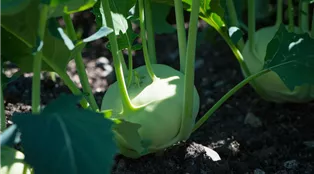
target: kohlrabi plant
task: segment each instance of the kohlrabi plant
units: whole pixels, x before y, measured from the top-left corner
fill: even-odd
[[[246,77],[250,75],[258,72],[263,69],[268,45],[274,37],[276,33],[279,29],[282,23],[283,5],[283,0],[277,0],[277,18],[276,23],[272,26],[267,26],[255,31],[255,18],[256,14],[255,9],[255,1],[248,1],[248,22],[248,40],[238,48],[242,51],[243,60],[247,69],[242,67],[243,72]],[[310,84],[304,84],[297,86],[293,89],[289,89],[285,84],[284,80],[275,71],[271,71],[266,74],[259,77],[252,81],[252,85],[261,96],[263,98],[270,101],[282,103],[283,102],[294,102],[299,103],[312,101],[314,98],[314,86]],[[296,26],[294,20],[293,0],[288,0],[288,12],[289,24],[285,26],[288,31],[298,34],[308,34],[314,36],[310,33],[309,20],[309,5],[310,1],[300,0],[299,3],[299,25]],[[312,31],[314,30],[312,26]]]
[[[224,19],[224,7],[226,6],[229,14],[234,12],[233,1],[189,0],[90,0],[86,1],[66,0],[10,0],[1,2],[1,63],[8,61],[18,66],[21,74],[32,71],[32,113],[15,113],[12,118],[13,125],[6,127],[3,92],[7,82],[1,79],[1,147],[2,151],[1,160],[6,160],[0,171],[8,174],[12,168],[19,173],[25,169],[32,173],[109,173],[115,152],[131,158],[140,158],[141,156],[161,151],[189,138],[218,108],[236,92],[250,82],[255,88],[272,97],[264,88],[279,90],[274,85],[278,82],[266,82],[279,80],[284,89],[304,91],[304,93],[296,92],[300,99],[308,98],[310,94],[305,92],[305,86],[311,87],[314,83],[314,65],[313,40],[302,26],[293,30],[301,29],[299,33],[292,32],[280,22],[266,34],[250,33],[249,39],[262,40],[260,47],[249,47],[244,59],[238,47],[244,46],[243,39],[235,35],[237,22],[228,27]],[[246,78],[229,91],[198,119],[200,104],[200,97],[194,83],[194,65],[196,54],[196,44],[199,19],[204,20],[222,36],[239,62]],[[87,44],[104,37],[109,38],[106,47],[112,55],[116,81],[107,89],[99,107],[92,92],[87,76],[81,52]],[[158,63],[155,45],[155,34],[177,32],[180,66],[178,70],[168,65]],[[41,106],[40,96],[41,72],[55,72],[74,95],[61,95],[46,106]],[[89,9],[95,16],[98,31],[86,38],[79,38],[73,24],[71,15]],[[67,64],[73,58],[75,62],[82,87],[82,92],[66,73]],[[134,68],[132,51],[143,51],[144,65]],[[176,24],[174,28],[165,21],[171,6],[175,9]],[[183,11],[190,12],[189,29],[185,28]],[[277,77],[259,82],[263,77],[270,75]],[[132,29],[133,24],[139,25],[139,33]],[[60,26],[57,19],[63,19],[65,27]],[[254,25],[250,22],[250,31],[254,31]],[[249,4],[251,14],[255,6]],[[19,144],[19,150],[13,148],[15,144]],[[123,58],[126,52],[128,62]],[[276,95],[277,99],[284,97]],[[18,158],[14,157],[18,153]]]

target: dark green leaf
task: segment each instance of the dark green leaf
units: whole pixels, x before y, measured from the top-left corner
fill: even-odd
[[[1,3],[1,15],[13,15],[17,13],[18,13],[23,10],[28,6],[31,1],[32,0],[2,0]]]
[[[33,115],[29,113],[19,113],[13,115],[13,122],[17,124],[22,134],[21,137],[25,155],[25,161],[34,167],[35,173],[56,174],[54,173],[65,174],[74,173],[78,174],[97,173],[109,173],[113,162],[113,158],[116,152],[116,147],[113,139],[113,135],[111,128],[113,122],[108,119],[104,118],[103,114],[81,109],[76,106],[82,97],[68,95],[62,95],[52,102],[38,115]]]
[[[233,26],[228,29],[229,31],[229,36],[231,39],[233,43],[233,44],[237,44],[242,37],[243,36],[243,32],[237,27]]]
[[[6,130],[2,132],[0,136],[1,142],[1,146],[12,146],[20,142],[20,140],[18,130],[16,125],[11,125],[11,126],[6,129]]]
[[[176,29],[167,22],[167,17],[172,7],[164,3],[152,3],[152,21],[154,29],[154,32],[158,34],[167,34],[172,33],[176,31]],[[139,21],[139,16],[138,5],[136,5],[135,9],[134,7],[134,12],[132,16],[131,15],[131,19],[134,23],[138,23]]]
[[[116,143],[119,148],[120,153],[132,158],[135,158],[140,156],[144,154],[148,151],[147,147],[150,145],[148,141],[142,140],[138,132],[138,131],[141,126],[140,124],[134,123],[129,122],[122,119],[116,119],[114,114],[115,114],[112,110],[108,109],[110,110],[103,110],[102,113],[103,113],[105,118],[111,119],[115,124],[113,125],[112,129],[115,135],[115,139]]]
[[[300,86],[304,84],[314,84],[314,54],[313,50],[314,46],[314,39],[309,37],[308,33],[301,34],[297,34],[292,32],[288,32],[282,23],[280,27],[273,38],[267,46],[267,52],[265,58],[265,62],[264,69],[270,69],[278,74],[285,84],[290,90],[294,90],[295,86]]]
[[[169,24],[166,20],[169,13],[171,9],[171,7],[167,5],[162,4],[152,3],[152,19],[155,33],[159,34],[163,34],[172,33],[176,31],[174,27]]]
[[[306,2],[312,4],[310,3],[314,3],[314,0],[301,0],[302,2]]]
[[[18,22],[16,25],[9,25],[2,28],[2,37],[1,39],[3,43],[7,43],[1,45],[2,55],[5,59],[14,63],[24,72],[33,72],[33,56],[32,54],[34,49],[38,49],[38,45],[36,41],[36,32],[31,31],[29,30],[25,31],[22,29],[17,29],[19,26]],[[54,71],[54,67],[58,67],[58,69],[65,70],[67,65],[71,58],[71,52],[68,48],[67,45],[73,49],[73,45],[71,47],[71,43],[69,39],[67,41],[65,35],[61,35],[63,31],[53,20],[55,19],[50,19],[47,24],[48,25],[45,33],[43,45],[43,61],[48,61],[51,63],[49,65],[45,62],[43,62],[42,66],[42,70],[50,71]],[[29,23],[36,23],[31,20],[35,20],[37,18],[29,19]],[[35,27],[33,31],[36,31]],[[16,31],[22,31],[20,32],[14,32]],[[28,34],[23,32],[29,32]],[[52,63],[52,68],[50,65]]]
[[[23,161],[25,157],[23,153],[15,149],[5,146],[1,146],[1,166],[0,173],[3,174],[23,174],[21,173],[30,174],[31,172],[31,167]]]
[[[20,40],[24,42],[27,46],[31,47],[35,47],[33,46],[36,45],[36,40],[39,16],[39,0],[32,0],[32,3],[31,3],[22,11],[14,15],[10,16],[1,16],[1,27],[4,28],[11,33]]]
[[[113,130],[116,136],[116,138],[118,141],[117,143],[119,147],[121,153],[131,155],[128,157],[132,157],[133,153],[136,155],[140,154],[145,151],[145,150],[140,142],[141,142],[141,138],[138,133],[138,129],[142,126],[141,125],[129,122],[123,120],[119,120],[122,122],[114,125]],[[131,154],[127,153],[123,153],[126,151],[130,151],[130,149],[134,149],[135,151]],[[124,142],[126,143],[121,143]]]

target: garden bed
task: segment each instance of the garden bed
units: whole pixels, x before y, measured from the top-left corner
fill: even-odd
[[[171,174],[180,173],[198,174],[213,173],[221,174],[226,173],[237,173],[241,174],[257,172],[274,173],[314,173],[314,133],[313,129],[314,117],[314,103],[302,104],[277,104],[265,101],[258,96],[250,86],[246,86],[229,99],[201,128],[194,132],[188,142],[182,143],[170,148],[163,153],[148,155],[136,160],[118,156],[111,172],[118,174],[167,173]],[[201,101],[200,116],[206,111],[228,91],[243,79],[239,65],[227,44],[218,36],[215,44],[202,44],[198,47],[196,61],[196,71],[195,84],[199,93]],[[108,69],[104,68],[105,60],[113,61],[105,48],[104,42],[100,40],[89,45],[83,53],[85,63],[94,94],[99,106],[107,87],[115,81],[113,73],[106,76]],[[9,84],[4,92],[6,115],[9,120],[14,112],[29,112],[31,108],[31,74],[26,74]],[[178,52],[176,34],[157,36],[156,43],[159,63],[167,64],[174,67],[178,67]],[[46,77],[41,84],[41,99],[44,106],[62,93],[71,93],[58,78],[56,83]],[[213,161],[205,154],[204,146],[213,149],[220,155],[221,161]],[[73,60],[68,67],[68,74],[78,83],[78,78]],[[143,65],[143,60],[141,53],[136,53],[134,60],[135,66]]]

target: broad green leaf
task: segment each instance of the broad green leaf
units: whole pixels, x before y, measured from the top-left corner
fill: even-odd
[[[31,1],[32,0],[2,0],[1,3],[1,15],[13,15],[23,10],[28,6]]]
[[[294,90],[295,87],[305,84],[314,84],[314,54],[313,50],[314,46],[314,39],[309,37],[308,33],[301,34],[297,34],[292,32],[287,31],[283,24],[281,24],[273,39],[270,42],[267,47],[267,52],[265,58],[265,62],[264,69],[270,69],[278,74],[285,84],[290,90]]]
[[[79,174],[96,173],[110,173],[113,162],[113,158],[117,151],[113,138],[113,134],[111,128],[113,122],[108,119],[104,118],[103,114],[92,112],[93,111],[78,108],[77,105],[81,98],[77,96],[67,95],[62,94],[60,97],[48,104],[44,110],[38,115],[34,115],[30,113],[17,113],[13,115],[13,122],[17,124],[19,129],[22,133],[21,138],[25,156],[25,161],[34,167],[35,173],[55,174],[56,173],[64,174],[73,173]]]
[[[31,3],[22,11],[14,15],[8,16],[1,16],[1,27],[5,29],[11,33],[20,40],[24,42],[27,46],[32,47],[37,44],[36,43],[37,29],[39,17],[39,0],[32,0],[32,3]]]
[[[141,126],[140,124],[134,123],[129,122],[122,119],[119,119],[115,118],[114,112],[110,109],[111,110],[104,110],[100,112],[105,115],[104,116],[104,117],[110,119],[115,123],[112,128],[112,130],[114,133],[116,143],[119,148],[120,153],[124,154],[129,157],[134,158],[142,155],[146,153],[147,153],[149,144],[148,141],[142,140],[138,132],[138,131]],[[131,150],[131,149],[135,149],[136,150]]]
[[[84,11],[93,7],[97,0],[42,0],[43,3],[48,4],[53,11],[53,13],[49,16],[52,17],[57,17],[61,16],[65,14],[70,14],[79,12]]]
[[[152,3],[152,17],[154,29],[155,33],[159,34],[163,34],[172,33],[176,31],[177,30],[166,21],[168,15],[171,9],[171,7],[167,5],[155,3]]]
[[[118,142],[116,143],[119,147],[120,153],[122,153],[128,155],[128,157],[138,156],[140,154],[144,153],[146,149],[143,146],[140,142],[141,142],[141,138],[138,133],[138,129],[142,126],[139,124],[137,124],[125,121],[126,120],[120,120],[121,122],[113,126],[113,131],[115,134],[115,140]],[[131,149],[135,149],[137,151],[129,150]]]
[[[7,146],[1,146],[1,166],[0,173],[3,174],[30,174],[32,173],[32,169],[29,165],[24,162],[24,159],[25,157],[23,153],[17,150]]]
[[[170,12],[171,8],[172,7],[164,3],[154,3],[154,2],[150,5],[152,5],[152,21],[154,29],[154,32],[158,34],[167,34],[172,33],[176,31],[176,29],[167,22],[167,17]],[[134,23],[138,24],[139,20],[139,17],[138,4],[137,4],[134,9],[134,11],[131,17],[131,19]]]
[[[13,35],[6,30],[2,28],[2,34],[1,32],[2,37],[1,39],[3,43],[7,43],[1,45],[2,53],[3,58],[14,63],[24,72],[33,72],[33,48],[28,46],[23,42]],[[43,48],[43,56],[44,56],[43,60],[47,59],[60,69],[65,69],[68,63],[71,58],[71,53],[64,43],[64,41],[55,37],[51,35],[47,29],[45,33],[44,43]],[[42,62],[42,70],[50,71],[54,71],[53,68],[44,62]]]
[[[1,142],[1,146],[12,146],[16,144],[20,143],[20,139],[19,136],[20,134],[18,132],[17,125],[13,124],[4,131],[2,132],[0,136]]]

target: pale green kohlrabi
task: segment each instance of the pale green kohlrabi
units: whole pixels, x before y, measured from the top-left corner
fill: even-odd
[[[141,126],[138,132],[143,141],[149,142],[147,154],[149,153],[153,153],[168,147],[190,136],[192,129],[195,123],[195,119],[199,110],[199,94],[194,86],[194,97],[193,114],[189,123],[181,128],[181,121],[184,116],[182,115],[184,102],[184,74],[166,65],[158,64],[152,64],[153,70],[158,79],[152,81],[147,71],[146,66],[142,66],[133,70],[138,74],[134,76],[132,83],[128,89],[128,93],[132,104],[141,108],[135,111],[125,111],[121,114],[113,114],[113,117],[126,120],[132,123],[139,123]],[[112,109],[114,113],[121,113],[123,110],[122,100],[119,91],[117,81],[108,88],[102,102],[101,110],[105,110]],[[137,147],[132,147],[132,143],[126,142],[124,137],[116,136],[116,141],[122,154],[129,157],[136,158],[142,156],[137,150]],[[188,135],[178,135],[183,130],[188,130]]]
[[[274,71],[270,71],[270,72],[255,79],[254,81],[259,89],[263,90],[262,97],[267,100],[280,103],[289,102],[293,102],[297,103],[308,102],[314,99],[314,87],[309,85],[303,85],[297,87],[292,91],[287,88],[284,83],[280,78]],[[269,26],[256,31],[255,36],[254,34],[255,43],[254,45],[255,53],[252,53],[249,49],[249,41],[246,42],[244,48],[242,52],[243,58],[251,74],[256,73],[263,69],[264,63],[264,59],[266,55],[267,47],[268,44],[272,39],[275,35],[279,27],[273,26]],[[294,29],[295,33],[300,33],[300,29],[296,27]]]
[[[7,146],[2,146],[1,149],[1,166],[0,173],[3,174],[33,174],[33,171],[30,165],[26,164],[24,160],[25,159],[25,155],[21,152],[17,150]]]

